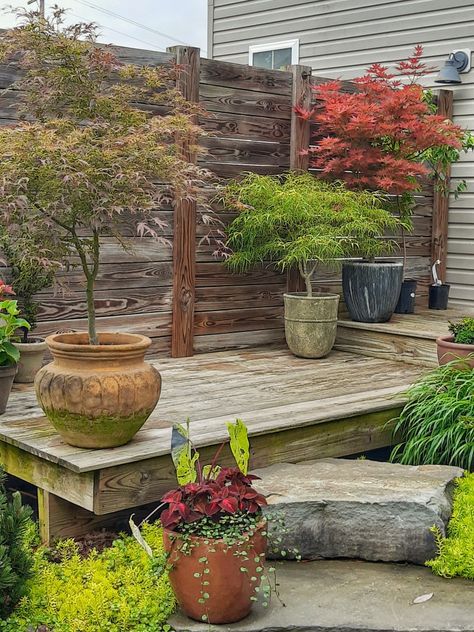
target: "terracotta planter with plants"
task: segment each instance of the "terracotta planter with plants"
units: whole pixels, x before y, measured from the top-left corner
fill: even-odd
[[[30,337],[27,342],[15,342],[14,344],[20,353],[20,359],[18,365],[18,370],[15,377],[15,382],[20,383],[33,383],[36,375],[42,366],[45,353],[48,347],[45,339]]]
[[[457,322],[450,322],[449,325],[450,334],[439,337],[436,342],[438,359],[440,365],[444,365],[455,360],[460,359],[459,368],[469,366],[474,369],[474,318],[470,317],[465,317]]]
[[[53,362],[42,368],[36,376],[35,387],[38,400],[47,417],[64,440],[71,445],[86,448],[107,448],[122,445],[130,441],[148,418],[158,402],[161,388],[160,374],[154,367],[144,361],[144,356],[151,343],[149,338],[137,334],[105,333],[99,334],[99,345],[90,345],[88,333],[66,333],[49,336],[46,341],[53,356]]]
[[[256,597],[267,546],[266,530],[266,522],[262,521],[254,533],[248,536],[247,542],[228,545],[223,541],[201,537],[190,537],[190,554],[184,554],[181,550],[183,541],[179,534],[164,529],[164,544],[170,566],[169,578],[178,603],[188,617],[213,624],[228,624],[239,621],[249,614],[253,603],[252,597]],[[210,596],[205,599],[201,598],[203,593]],[[244,550],[246,555],[241,555]]]
[[[297,356],[307,358],[320,358],[325,356],[331,351],[336,337],[339,295],[335,294],[316,294],[309,296],[303,293],[284,294],[285,314],[285,336],[289,349]]]
[[[437,347],[437,353],[439,365],[444,365],[456,359],[460,359],[460,365],[467,365],[474,369],[474,344],[460,344],[454,342],[454,335],[451,334],[438,337],[436,341]]]

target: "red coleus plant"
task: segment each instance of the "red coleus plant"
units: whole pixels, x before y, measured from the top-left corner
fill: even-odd
[[[313,87],[317,104],[311,109],[296,108],[301,117],[312,120],[317,124],[318,142],[308,150],[311,155],[311,166],[321,171],[323,177],[333,180],[343,180],[350,188],[359,189],[380,190],[398,195],[413,192],[420,189],[420,177],[429,174],[430,168],[423,162],[430,159],[430,152],[437,148],[462,149],[464,130],[442,116],[435,114],[418,79],[433,70],[421,61],[422,47],[417,45],[412,56],[406,61],[400,62],[393,73],[380,64],[373,64],[364,75],[354,80],[358,90],[351,92],[346,91],[340,81],[330,81]]]
[[[206,517],[218,522],[225,515],[240,512],[255,514],[259,512],[263,506],[267,504],[266,499],[252,487],[252,481],[257,480],[257,476],[249,474],[245,475],[237,468],[222,468],[215,479],[204,479],[200,482],[190,483],[168,492],[163,496],[162,501],[168,504],[168,508],[161,514],[161,521],[164,527],[174,531],[179,525],[198,521]]]
[[[265,497],[253,488],[253,481],[259,479],[256,475],[248,474],[249,446],[247,429],[242,420],[237,419],[235,423],[227,423],[230,442],[230,448],[238,467],[221,468],[217,463],[226,442],[223,442],[216,452],[211,464],[203,467],[199,459],[199,454],[189,437],[189,420],[186,427],[180,424],[175,424],[172,433],[172,456],[177,472],[179,487],[166,493],[161,501],[169,506],[161,513],[161,521],[164,527],[173,530],[178,530],[181,525],[193,523],[208,518],[218,523],[224,516],[240,513],[258,514],[266,503]]]
[[[0,300],[1,300],[6,296],[11,295],[15,295],[15,293],[11,285],[6,284],[1,278],[0,280]]]

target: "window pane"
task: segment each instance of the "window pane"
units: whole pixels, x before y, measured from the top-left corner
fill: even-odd
[[[279,70],[283,70],[292,63],[292,48],[286,48],[284,49],[278,49],[274,51],[274,64],[273,68]]]
[[[253,65],[263,68],[272,69],[272,57],[273,59],[272,51],[265,51],[261,52],[253,52]]]

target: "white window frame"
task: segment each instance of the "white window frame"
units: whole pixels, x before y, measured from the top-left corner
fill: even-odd
[[[291,40],[272,42],[266,42],[261,44],[251,45],[249,47],[249,65],[253,66],[253,59],[254,53],[263,52],[267,52],[284,49],[291,48],[291,64],[299,64],[299,39],[293,39]]]

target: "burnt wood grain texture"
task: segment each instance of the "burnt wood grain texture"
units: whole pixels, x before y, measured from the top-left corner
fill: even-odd
[[[431,248],[431,258],[433,263],[437,260],[441,261],[438,268],[441,279],[445,280],[446,274],[448,247],[447,243],[448,229],[449,201],[449,195],[435,186],[433,205]],[[443,89],[439,91],[437,98],[437,113],[447,119],[452,119],[453,115],[453,91]],[[449,190],[451,168],[447,168],[446,177],[447,192]]]

